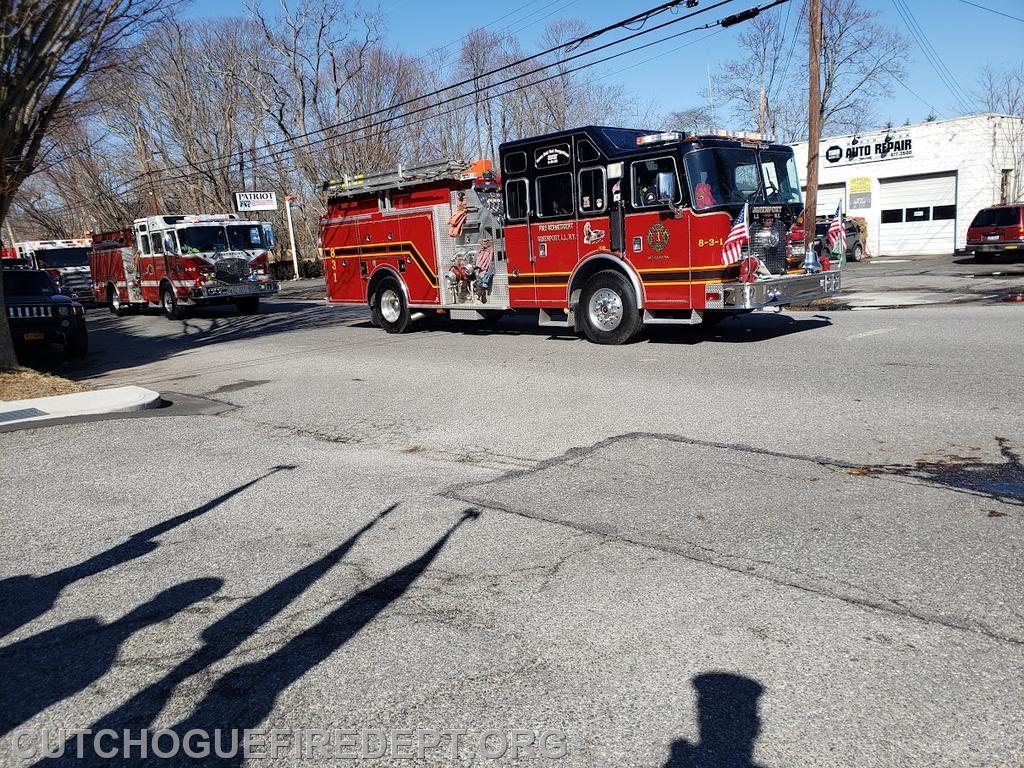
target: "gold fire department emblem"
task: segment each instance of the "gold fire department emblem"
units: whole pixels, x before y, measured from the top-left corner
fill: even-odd
[[[662,252],[667,246],[670,239],[670,234],[666,227],[660,222],[656,222],[649,228],[646,239],[650,248],[656,252]]]

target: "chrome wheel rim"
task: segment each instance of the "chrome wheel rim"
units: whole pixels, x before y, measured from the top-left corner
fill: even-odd
[[[603,331],[614,331],[622,321],[623,313],[623,303],[620,295],[612,289],[602,287],[591,296],[588,307],[588,314],[592,325]]]
[[[387,289],[381,294],[380,307],[382,316],[388,323],[394,323],[398,321],[401,313],[401,299],[393,289]]]
[[[116,290],[112,293],[111,302],[112,307],[116,310],[120,309],[121,305],[119,295]]]
[[[171,311],[173,305],[171,293],[168,291],[163,292],[163,305],[166,311]]]

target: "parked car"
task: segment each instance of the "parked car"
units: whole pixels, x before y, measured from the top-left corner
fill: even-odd
[[[88,339],[83,305],[68,296],[62,294],[46,271],[34,269],[4,269],[3,276],[4,301],[13,341],[17,350],[31,347],[44,348],[51,344],[60,344],[70,357],[84,357],[88,350]]]
[[[1024,251],[1024,204],[1011,204],[994,206],[982,209],[974,218],[968,229],[967,238],[967,250],[972,251],[976,262],[989,264],[997,255]]]
[[[864,248],[861,236],[861,231],[857,223],[849,219],[844,219],[846,234],[846,255],[848,261],[861,261],[864,255]],[[819,258],[824,254],[830,254],[830,249],[827,244],[827,234],[831,219],[825,219],[816,221],[815,232],[815,249]]]

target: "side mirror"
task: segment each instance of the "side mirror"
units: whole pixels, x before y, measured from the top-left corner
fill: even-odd
[[[657,176],[658,201],[664,203],[674,203],[677,198],[677,192],[676,179],[674,173],[664,172],[659,172]]]
[[[275,248],[276,244],[273,228],[270,224],[264,224],[264,235],[267,249]]]
[[[164,251],[167,253],[177,253],[177,248],[174,235],[170,232],[165,232],[163,239]]]

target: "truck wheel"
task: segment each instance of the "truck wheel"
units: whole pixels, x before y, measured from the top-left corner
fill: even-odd
[[[854,246],[853,251],[851,255],[850,260],[854,262],[860,262],[863,257],[863,251],[862,247],[859,243]]]
[[[388,333],[404,333],[410,325],[410,313],[407,301],[400,285],[394,278],[387,278],[379,285],[376,297],[376,308],[380,318],[381,327]]]
[[[82,358],[86,356],[88,352],[88,337],[86,329],[84,327],[66,335],[65,340],[65,351],[68,356],[74,358]]]
[[[257,314],[259,311],[259,303],[260,299],[257,295],[256,297],[248,297],[236,300],[235,304],[240,314],[247,315]]]
[[[161,290],[161,308],[165,316],[171,320],[177,320],[182,319],[183,313],[179,307],[177,299],[174,291],[169,285],[164,285]]]
[[[632,284],[621,273],[606,269],[592,276],[585,285],[576,311],[581,319],[582,331],[591,342],[611,345],[624,344],[633,340],[643,327]]]
[[[113,284],[108,284],[107,289],[107,302],[110,312],[116,316],[120,317],[127,314],[127,309],[120,299],[119,293]]]

